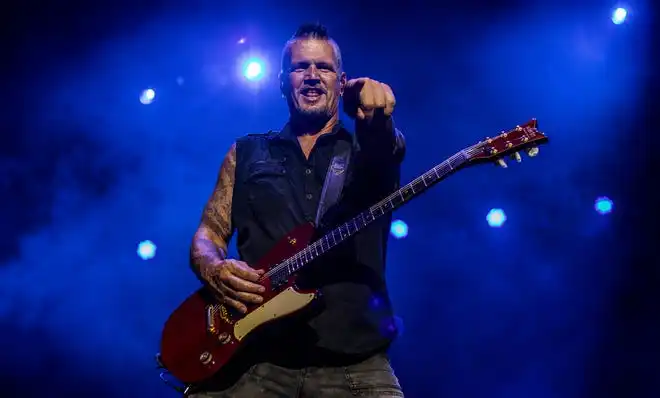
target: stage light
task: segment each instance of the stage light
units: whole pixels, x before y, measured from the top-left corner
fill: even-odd
[[[140,101],[141,103],[146,105],[151,103],[155,98],[155,91],[150,88],[143,91],[140,96]]]
[[[398,239],[404,238],[407,236],[408,232],[408,227],[406,223],[404,221],[400,220],[396,220],[391,223],[391,225],[390,232],[392,236]]]
[[[613,23],[618,25],[624,23],[628,13],[626,9],[624,8],[619,7],[614,10],[611,18]]]
[[[607,214],[611,212],[613,208],[613,202],[608,197],[602,196],[604,197],[598,197],[595,202],[594,207],[594,208],[598,213],[603,214]]]
[[[244,44],[246,41],[246,39],[244,38],[242,38],[238,40],[237,44]]]
[[[139,243],[137,251],[138,256],[144,260],[148,260],[153,258],[156,253],[156,247],[154,243],[148,240],[146,240]]]
[[[506,215],[502,209],[491,209],[488,213],[486,218],[489,225],[489,226],[497,228],[502,226],[506,220],[507,219]]]
[[[263,77],[264,73],[264,63],[258,59],[252,58],[246,61],[244,65],[243,72],[244,77],[249,80],[253,81],[258,80]]]

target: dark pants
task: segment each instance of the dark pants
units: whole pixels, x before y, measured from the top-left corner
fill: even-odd
[[[352,365],[341,367],[311,367],[300,369],[289,369],[269,363],[261,363],[253,366],[239,378],[237,382],[230,387],[221,391],[190,394],[189,398],[335,398],[345,398],[357,396],[378,397],[404,397],[402,390],[386,355],[378,354],[362,362]]]

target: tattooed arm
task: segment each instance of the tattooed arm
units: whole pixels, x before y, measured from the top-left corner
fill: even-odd
[[[194,236],[190,251],[191,265],[200,280],[212,288],[223,298],[224,302],[243,312],[247,310],[243,302],[261,302],[261,297],[251,293],[263,292],[262,287],[249,281],[256,281],[262,273],[251,269],[248,265],[240,261],[226,258],[227,254],[227,247],[232,235],[231,212],[236,163],[236,145],[234,144],[227,153],[220,170],[214,190],[204,209],[200,225]]]
[[[203,280],[209,282],[214,268],[226,258],[228,244],[232,234],[231,211],[236,162],[235,163],[236,149],[235,144],[233,144],[224,159],[213,191],[204,209],[200,225],[195,233],[191,247],[191,265],[198,276]]]

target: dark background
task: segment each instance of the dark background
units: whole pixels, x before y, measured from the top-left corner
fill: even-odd
[[[407,238],[391,241],[388,266],[391,294],[404,329],[391,351],[393,364],[408,397],[497,398],[660,397],[658,259],[657,103],[658,85],[651,3],[629,2],[629,18],[622,26],[611,23],[611,2],[470,2],[405,3],[291,3],[138,2],[14,2],[2,6],[2,104],[0,114],[0,396],[166,397],[175,395],[159,381],[153,360],[164,319],[198,283],[187,266],[188,246],[224,155],[235,136],[282,127],[287,115],[275,80],[282,45],[301,22],[321,20],[340,44],[349,77],[368,76],[391,84],[397,96],[396,123],[407,135],[408,155],[402,171],[406,182],[467,145],[536,117],[552,142],[535,158],[505,169],[487,166],[462,171],[395,214],[410,227]],[[266,78],[256,87],[241,80],[239,64],[250,53],[267,59]],[[137,243],[147,238],[157,244],[157,255],[147,262],[136,256]],[[489,228],[485,216],[491,208],[503,208],[509,218],[501,228]],[[603,216],[594,211],[594,200],[605,195],[614,201],[614,211]],[[139,103],[140,92],[151,86],[157,97],[149,106]]]

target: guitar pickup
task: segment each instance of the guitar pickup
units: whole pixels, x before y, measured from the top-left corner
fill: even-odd
[[[207,305],[206,308],[206,317],[207,331],[212,334],[217,334],[216,312],[215,308],[217,308],[213,305]]]

